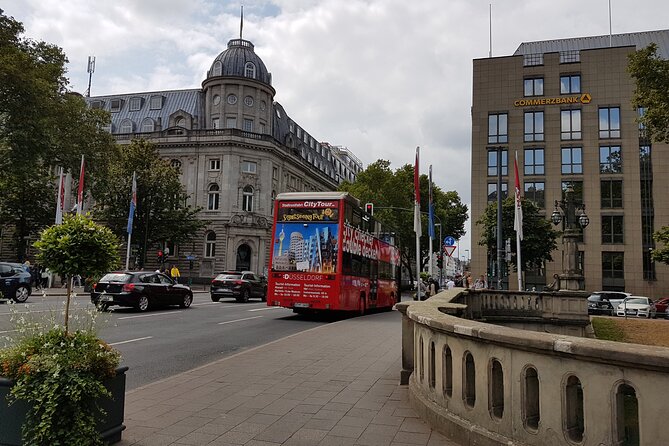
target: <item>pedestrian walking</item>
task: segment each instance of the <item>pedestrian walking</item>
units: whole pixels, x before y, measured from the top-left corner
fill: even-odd
[[[170,274],[175,283],[178,283],[179,281],[180,276],[180,272],[177,266],[173,264],[171,270],[170,269]]]
[[[480,276],[476,281],[474,284],[474,289],[481,290],[479,289],[484,289],[488,288],[487,280],[486,279],[484,275],[480,275]]]

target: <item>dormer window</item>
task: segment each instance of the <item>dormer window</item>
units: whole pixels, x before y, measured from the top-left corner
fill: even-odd
[[[91,102],[91,108],[94,109],[103,109],[104,107],[104,102],[100,100],[96,100]]]
[[[142,98],[138,97],[134,97],[130,99],[129,104],[129,110],[132,111],[138,111],[141,109],[142,103]]]
[[[212,76],[221,76],[222,72],[222,64],[220,61],[216,61],[215,63],[214,61]]]
[[[157,95],[155,95],[150,97],[150,110],[158,110],[162,109],[163,103],[163,96]]]
[[[255,64],[251,62],[247,62],[245,65],[245,77],[255,78],[256,76],[256,68]]]
[[[121,110],[123,101],[121,100],[123,99],[112,99],[111,102],[111,109],[110,107],[111,112],[118,112]]]
[[[122,122],[120,128],[120,133],[125,134],[132,133],[133,131],[133,123],[131,120],[127,119],[123,121]]]
[[[152,118],[145,118],[142,122],[141,131],[144,132],[153,132],[155,128],[155,124]]]

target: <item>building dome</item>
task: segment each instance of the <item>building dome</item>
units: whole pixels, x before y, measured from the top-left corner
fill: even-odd
[[[249,41],[241,39],[233,39],[228,42],[228,48],[219,54],[214,60],[210,69],[207,74],[207,79],[223,76],[242,77],[251,78],[271,86],[271,76],[262,60],[254,51],[254,45]]]

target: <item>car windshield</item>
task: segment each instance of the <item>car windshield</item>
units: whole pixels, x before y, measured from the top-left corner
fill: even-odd
[[[648,304],[648,300],[644,298],[631,298],[624,301],[628,304]]]
[[[100,279],[100,282],[110,282],[125,283],[129,282],[132,275],[124,273],[109,273],[105,275]]]
[[[234,280],[241,279],[241,273],[239,274],[219,274],[216,278],[216,280],[230,280],[230,279]]]
[[[591,294],[587,299],[588,301],[595,302],[602,300],[602,299],[601,295],[597,294]]]

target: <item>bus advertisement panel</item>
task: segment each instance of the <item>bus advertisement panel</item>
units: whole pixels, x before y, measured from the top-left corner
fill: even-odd
[[[316,307],[326,308],[330,306],[330,300],[337,297],[338,291],[334,274],[337,270],[339,246],[339,202],[335,200],[313,201],[279,201],[275,220],[271,258],[271,266],[269,295],[280,296],[287,301],[287,305],[303,303],[306,299]]]

